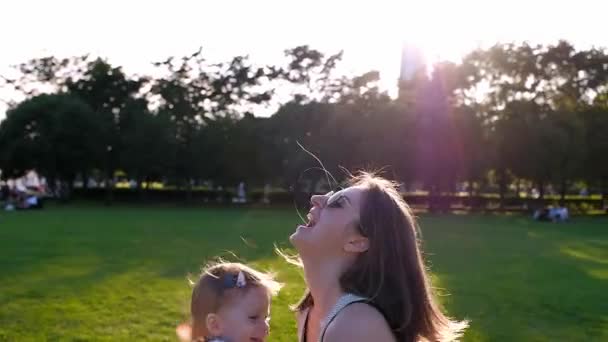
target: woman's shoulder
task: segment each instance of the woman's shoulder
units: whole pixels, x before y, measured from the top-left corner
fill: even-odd
[[[359,302],[351,304],[344,308],[328,326],[325,336],[324,341],[328,342],[337,341],[362,341],[389,342],[396,341],[387,322],[384,317],[377,309],[370,305],[363,302]]]

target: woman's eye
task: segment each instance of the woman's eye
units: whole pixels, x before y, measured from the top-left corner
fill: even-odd
[[[341,198],[338,199],[328,203],[327,206],[327,207],[334,208],[340,208],[342,207],[341,200],[342,202]]]

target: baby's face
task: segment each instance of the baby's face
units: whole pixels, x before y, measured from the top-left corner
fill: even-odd
[[[222,325],[222,335],[227,341],[234,342],[262,342],[266,340],[269,330],[270,299],[267,291],[263,288],[251,288],[245,294],[241,296],[233,302],[223,306],[218,313],[221,319]]]

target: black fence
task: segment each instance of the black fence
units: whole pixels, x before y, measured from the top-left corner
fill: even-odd
[[[563,203],[573,214],[594,213],[605,212],[604,203],[601,198],[580,196],[568,197],[562,202],[556,197],[542,199],[514,197],[505,197],[502,201],[498,196],[490,195],[467,196],[448,194],[436,196],[405,194],[404,199],[414,209],[420,211],[445,212],[464,211],[482,211],[531,212],[538,208],[552,204]],[[197,205],[232,204],[236,194],[233,190],[222,191],[197,189],[189,191],[181,189],[164,189],[160,190],[152,189],[114,189],[109,198],[106,189],[99,188],[91,189],[74,189],[71,198],[77,200],[81,200],[105,202],[109,200],[114,203],[188,203]],[[282,191],[269,192],[265,197],[263,191],[252,191],[247,193],[247,201],[248,205],[260,203],[306,207],[312,194]]]
[[[232,199],[236,197],[236,192],[229,190],[222,191],[214,190],[205,190],[197,189],[189,191],[182,189],[164,189],[160,190],[154,189],[120,189],[114,189],[111,193],[111,201],[120,203],[122,202],[131,203],[143,201],[152,202],[179,202],[190,201],[196,203],[231,203]],[[108,197],[108,192],[103,188],[90,188],[88,189],[78,188],[73,190],[70,198],[78,200],[107,201]],[[293,203],[294,197],[290,192],[271,192],[268,197],[271,203]],[[262,191],[253,191],[247,193],[247,199],[249,203],[262,202],[264,195]]]

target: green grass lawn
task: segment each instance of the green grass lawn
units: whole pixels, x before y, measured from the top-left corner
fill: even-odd
[[[175,341],[174,326],[187,319],[190,290],[187,277],[198,272],[200,266],[216,255],[230,256],[229,251],[260,268],[275,270],[286,286],[273,304],[270,341],[295,341],[295,322],[287,307],[298,299],[304,285],[300,273],[276,256],[272,245],[288,246],[287,238],[298,219],[293,210],[247,209],[108,208],[84,207],[53,207],[37,212],[0,212],[0,341],[61,341],[65,340],[148,341]],[[515,216],[426,216],[421,219],[426,254],[444,305],[453,317],[470,319],[471,325],[464,341],[608,341],[608,218],[576,218],[569,224],[536,223],[527,218]]]

